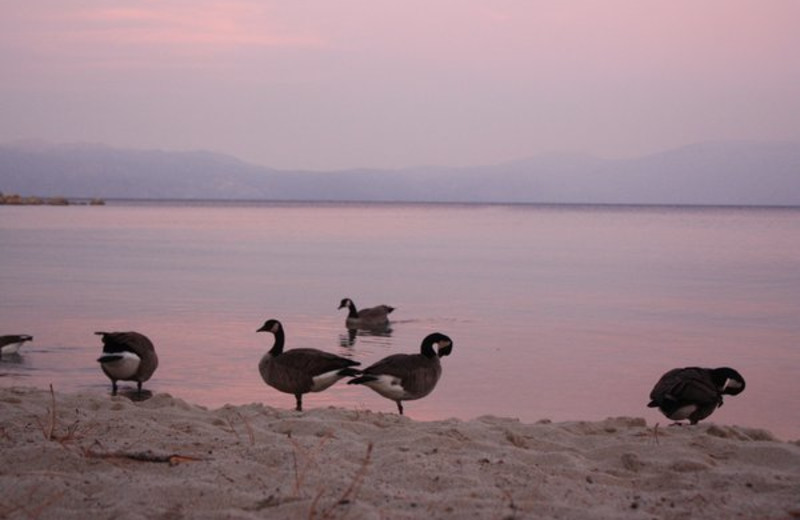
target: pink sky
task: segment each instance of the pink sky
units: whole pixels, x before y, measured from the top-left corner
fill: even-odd
[[[61,142],[89,141],[125,147],[177,150],[205,149],[231,154],[251,162],[281,168],[397,167],[423,164],[458,165],[494,163],[552,151],[588,152],[606,157],[632,156],[706,140],[735,139],[800,141],[800,2],[793,0],[606,0],[602,1],[472,0],[343,0],[339,1],[199,0],[0,0],[0,142],[32,138]]]

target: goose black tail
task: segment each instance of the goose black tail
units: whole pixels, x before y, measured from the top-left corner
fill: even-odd
[[[348,367],[338,371],[337,374],[341,376],[351,377],[355,377],[361,375],[361,371],[357,369],[349,367]]]
[[[376,381],[377,377],[370,375],[362,375],[359,377],[357,377],[348,381],[348,384],[364,384],[372,381]]]

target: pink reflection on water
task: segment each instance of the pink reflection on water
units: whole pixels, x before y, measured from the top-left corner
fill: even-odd
[[[154,339],[162,365],[145,387],[209,407],[257,402],[291,410],[294,398],[264,385],[257,371],[258,360],[271,346],[272,337],[254,332],[268,318],[280,318],[287,330],[287,348],[307,346],[352,356],[366,365],[393,352],[416,352],[423,335],[438,329],[455,340],[454,354],[443,360],[444,376],[430,397],[407,403],[406,416],[417,420],[468,419],[489,414],[526,420],[597,420],[616,415],[645,417],[650,424],[669,422],[646,405],[648,393],[662,372],[678,366],[734,366],[748,379],[746,392],[730,399],[711,418],[717,423],[764,427],[785,438],[800,438],[800,419],[786,412],[799,394],[800,368],[796,350],[800,255],[800,220],[796,213],[530,210],[503,207],[289,206],[210,208],[107,207],[99,221],[96,208],[42,209],[41,213],[14,212],[14,221],[0,220],[7,245],[5,263],[15,276],[1,275],[7,303],[2,308],[3,331],[35,335],[18,363],[2,362],[0,384],[55,385],[57,390],[107,392],[111,387],[95,361],[101,347],[94,330],[139,330]],[[395,329],[389,337],[360,337],[348,348],[338,301],[347,295],[363,306],[382,303],[397,305]],[[396,413],[395,404],[371,391],[342,383],[304,400],[308,408],[331,406]]]

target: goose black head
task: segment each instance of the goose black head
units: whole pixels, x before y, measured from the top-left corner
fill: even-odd
[[[273,319],[269,319],[263,324],[261,328],[260,328],[255,332],[270,332],[274,334],[283,329],[281,323],[277,320]]]
[[[348,298],[343,298],[340,302],[338,309],[342,309],[343,308],[352,306],[353,304],[352,300]]]
[[[440,358],[451,353],[453,344],[452,340],[447,336],[441,333],[436,332],[430,334],[423,340],[421,349],[423,354],[428,357],[433,357],[438,355]],[[437,351],[434,351],[433,346],[437,345]]]
[[[727,367],[722,367],[711,370],[711,375],[714,383],[722,394],[731,395],[739,395],[745,388],[745,381],[742,375],[734,369]]]

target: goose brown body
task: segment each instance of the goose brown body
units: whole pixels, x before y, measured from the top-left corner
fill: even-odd
[[[338,309],[348,308],[348,315],[345,322],[347,327],[351,329],[378,329],[388,327],[389,323],[388,315],[394,311],[394,307],[386,305],[380,305],[359,310],[356,307],[353,301],[349,298],[343,298],[340,303]]]
[[[723,395],[737,395],[745,389],[745,382],[742,376],[736,371],[727,367],[712,369],[696,367],[686,367],[673,369],[665,373],[659,380],[651,391],[648,407],[656,407],[667,417],[676,421],[688,419],[692,425],[708,417],[719,407],[723,405]]]
[[[260,375],[266,384],[282,392],[296,395],[296,411],[302,411],[302,394],[323,391],[344,377],[357,375],[359,371],[351,367],[361,364],[356,361],[316,349],[306,348],[299,348],[284,351],[285,335],[283,327],[279,321],[272,319],[267,321],[257,332],[271,332],[275,337],[272,349],[261,358],[258,366]]]
[[[150,379],[158,366],[158,358],[153,343],[141,333],[131,331],[129,332],[95,332],[102,337],[103,349],[101,357],[96,361],[100,362],[102,371],[112,380],[112,395],[116,395],[118,390],[117,381],[121,380],[128,381],[135,381],[137,385],[137,392],[141,395],[142,383]]]
[[[440,358],[451,353],[453,343],[450,338],[440,333],[434,333],[427,336],[422,342],[419,354],[394,354],[384,358],[363,370],[362,375],[350,380],[347,384],[363,384],[383,396],[396,402],[398,411],[402,415],[404,411],[402,401],[414,400],[422,398],[430,394],[435,388],[442,373]],[[434,345],[438,346],[438,351],[434,349]]]
[[[4,335],[0,337],[0,356],[4,355],[15,354],[19,351],[19,349],[25,342],[34,340],[32,335]]]

